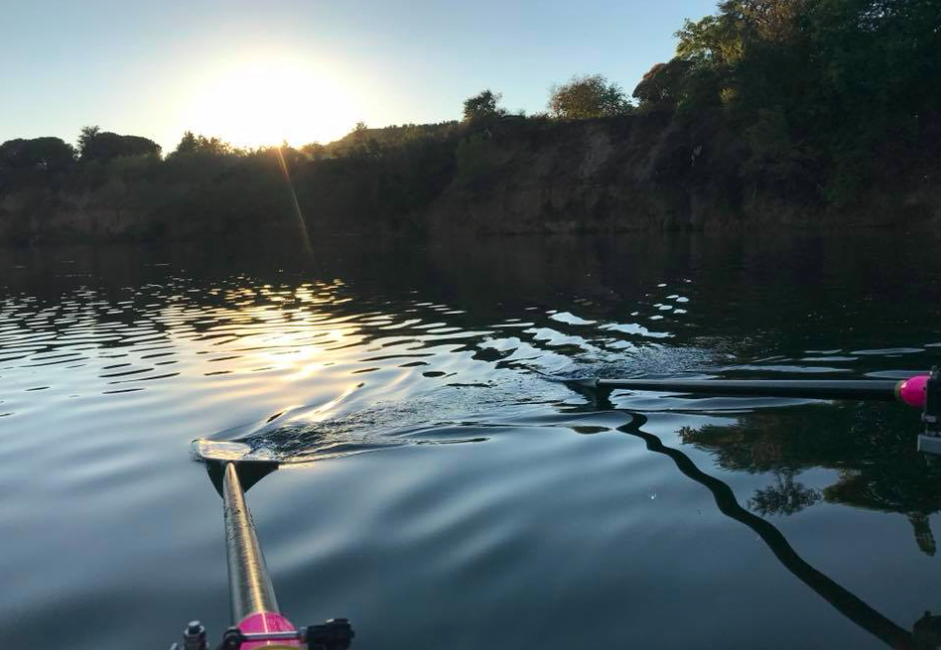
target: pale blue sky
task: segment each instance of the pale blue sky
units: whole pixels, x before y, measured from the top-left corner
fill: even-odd
[[[463,99],[487,87],[502,93],[508,110],[544,111],[549,87],[576,74],[601,73],[630,92],[650,65],[671,58],[675,45],[673,34],[687,17],[697,19],[714,11],[716,0],[606,0],[519,2],[432,2],[428,0],[401,2],[294,0],[167,0],[144,3],[131,0],[0,0],[0,106],[0,142],[15,137],[59,136],[74,143],[81,125],[98,124],[104,129],[154,138],[169,151],[187,128],[246,144],[283,135],[295,146],[316,138],[326,142],[349,130],[359,119],[371,126],[459,119]]]

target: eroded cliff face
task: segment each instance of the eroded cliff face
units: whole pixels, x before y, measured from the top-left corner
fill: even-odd
[[[694,167],[696,162],[693,152],[677,151],[673,161],[663,154],[659,136],[667,127],[650,119],[616,123],[571,123],[533,134],[528,139],[506,131],[481,134],[475,155],[483,159],[470,169],[458,169],[454,181],[428,211],[429,224],[436,229],[460,228],[489,233],[553,232],[660,229],[678,227],[703,221],[702,214],[692,215],[688,192],[675,177],[675,167]],[[723,213],[722,221],[733,217]]]
[[[29,182],[0,188],[0,244],[27,244],[132,241],[189,240],[253,238],[297,225],[284,182],[268,182],[261,188],[249,188],[238,178],[216,178],[207,183],[171,181],[158,178],[142,177],[88,186],[73,177],[59,176],[46,180],[36,174]]]
[[[742,168],[750,152],[743,137],[709,119],[683,123],[663,114],[633,116],[627,119],[590,121],[551,125],[542,132],[526,136],[509,129],[486,132],[476,154],[483,159],[467,171],[459,168],[453,181],[423,215],[432,231],[466,230],[483,233],[588,232],[779,226],[814,227],[876,227],[938,220],[941,216],[941,174],[926,173],[888,180],[886,184],[867,187],[857,200],[838,209],[823,205],[817,186],[776,186],[743,180]]]

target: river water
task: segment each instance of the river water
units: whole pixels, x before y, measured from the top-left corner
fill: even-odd
[[[919,414],[895,404],[766,399],[729,399],[621,392],[599,400],[560,381],[572,377],[899,378],[929,368],[941,355],[941,266],[934,238],[878,233],[854,238],[755,234],[488,239],[431,243],[340,238],[315,242],[311,251],[268,243],[253,250],[115,247],[2,250],[0,264],[0,640],[3,647],[167,648],[189,619],[200,618],[216,640],[229,622],[221,502],[189,445],[193,439],[242,440],[282,459],[282,466],[247,495],[282,608],[299,625],[348,616],[357,630],[356,648],[705,648],[916,647],[913,629],[926,610],[941,611],[941,559],[936,552],[941,470],[914,451]]]

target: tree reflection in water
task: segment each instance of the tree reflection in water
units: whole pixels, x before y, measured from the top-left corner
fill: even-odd
[[[789,515],[794,514],[818,502],[822,498],[821,491],[811,488],[807,488],[801,483],[794,480],[796,470],[774,471],[775,477],[775,484],[755,491],[755,495],[747,502],[748,508],[763,515]]]
[[[929,525],[929,516],[941,510],[941,466],[931,463],[915,450],[914,434],[918,429],[917,418],[893,405],[846,403],[813,408],[764,410],[738,416],[738,422],[729,426],[706,425],[699,428],[684,427],[679,433],[683,442],[708,452],[715,457],[719,466],[732,471],[773,472],[776,478],[774,485],[758,490],[748,503],[749,508],[764,515],[790,515],[821,501],[876,511],[903,514],[911,522],[918,547],[928,555],[935,555],[936,543]],[[811,468],[837,469],[838,481],[820,491],[807,488],[794,479],[799,472]]]
[[[747,526],[761,538],[784,567],[828,602],[843,615],[894,649],[928,650],[941,647],[941,616],[933,616],[927,611],[914,623],[912,632],[907,631],[884,616],[858,597],[806,562],[793,548],[781,532],[768,521],[741,507],[730,487],[720,480],[703,472],[681,451],[665,446],[657,436],[642,430],[648,419],[640,413],[631,413],[633,420],[618,430],[644,440],[648,450],[668,456],[682,473],[710,490],[720,511],[725,515]],[[777,480],[781,488],[771,500],[776,503],[780,500],[788,508],[807,498],[805,489],[790,479],[787,473],[780,473]],[[613,408],[609,401],[608,408]]]

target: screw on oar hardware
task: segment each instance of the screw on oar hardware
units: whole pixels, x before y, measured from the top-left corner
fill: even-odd
[[[206,630],[204,626],[197,620],[189,622],[183,633],[183,650],[205,650],[208,646]]]
[[[901,381],[887,380],[769,380],[643,379],[597,379],[575,380],[568,382],[576,391],[592,393],[607,401],[613,391],[620,389],[734,397],[773,397],[807,399],[883,401],[899,401],[913,407],[923,409],[922,417],[926,431],[918,437],[918,451],[941,456],[941,374],[936,366],[928,375],[917,375]]]
[[[219,650],[289,649],[304,646],[311,650],[347,650],[355,634],[347,619],[331,619],[322,624],[298,629],[280,612],[249,509],[245,500],[245,492],[261,478],[277,469],[278,461],[270,455],[261,453],[242,443],[223,443],[197,439],[193,445],[195,455],[206,462],[208,472],[218,492],[223,497],[231,613],[233,624],[223,637]],[[208,650],[206,629],[197,621],[191,621],[183,633],[183,644],[174,644],[170,650]]]

